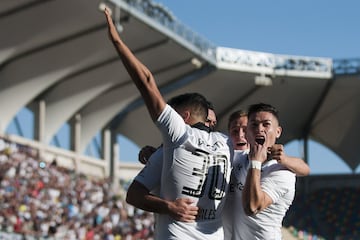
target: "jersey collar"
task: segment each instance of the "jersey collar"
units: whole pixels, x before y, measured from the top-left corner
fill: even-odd
[[[206,131],[207,132],[211,132],[211,128],[210,128],[203,123],[199,122],[195,124],[190,127],[196,128],[200,130]]]

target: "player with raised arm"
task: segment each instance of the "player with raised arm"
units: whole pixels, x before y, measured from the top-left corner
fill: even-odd
[[[162,97],[152,74],[133,54],[121,39],[114,25],[108,10],[104,9],[108,24],[110,38],[119,54],[122,61],[133,81],[142,95],[151,117],[158,127],[162,135],[163,143],[163,162],[161,174],[160,198],[154,196],[148,200],[153,203],[147,206],[149,210],[160,213],[157,224],[157,239],[223,239],[223,232],[221,215],[230,176],[232,154],[231,143],[226,135],[216,132],[212,132],[205,124],[208,112],[207,100],[199,94],[193,93],[180,96],[167,104]],[[176,220],[169,215],[171,204],[180,198],[187,198],[199,209],[195,221],[185,222]],[[189,119],[189,125],[183,121]]]

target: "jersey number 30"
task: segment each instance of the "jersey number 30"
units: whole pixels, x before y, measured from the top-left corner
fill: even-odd
[[[208,188],[208,195],[209,199],[221,200],[220,199],[224,198],[227,182],[226,176],[230,173],[228,173],[228,161],[226,155],[212,155],[208,153],[201,150],[197,150],[193,154],[197,156],[202,158],[202,166],[197,168],[193,168],[192,175],[198,177],[198,184],[196,188],[192,188],[184,186],[182,192],[182,193],[190,196],[199,198],[203,196],[206,192]]]

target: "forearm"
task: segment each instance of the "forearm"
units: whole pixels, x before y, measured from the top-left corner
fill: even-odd
[[[132,205],[143,210],[156,213],[163,214],[169,214],[169,208],[170,202],[169,202],[154,195],[150,194],[144,196],[143,197],[137,196],[137,199],[141,199],[142,197],[142,200],[136,200],[132,201]]]
[[[248,172],[247,176],[242,195],[242,198],[244,210],[247,215],[253,215],[262,210],[263,208],[265,195],[261,188],[260,181],[261,174],[260,170],[251,168],[248,171]]]
[[[193,200],[186,198],[178,198],[174,201],[168,201],[154,195],[152,195],[146,187],[140,183],[135,180],[130,186],[127,193],[126,202],[138,208],[151,212],[162,214],[166,214],[176,220],[186,222],[191,222],[195,221],[198,211],[198,207],[193,204]]]
[[[286,155],[285,152],[284,146],[281,144],[274,144],[271,148],[271,157],[276,160],[281,164],[297,175],[300,176],[305,176],[309,175],[310,171],[310,169],[308,165],[301,159],[296,157],[291,157]]]
[[[112,42],[122,61],[127,71],[133,80],[136,85],[139,89],[143,88],[147,85],[154,81],[151,73],[148,68],[139,61],[123,41],[119,38],[113,37],[111,33],[111,38]]]
[[[146,187],[140,183],[136,181],[134,181],[129,187],[128,192],[127,190],[126,202],[136,207],[146,211],[158,213],[168,213],[168,211],[169,205],[167,201],[160,198],[156,196],[152,195]]]
[[[126,45],[119,39],[114,41],[112,41],[121,59],[123,64],[143,98],[146,105],[149,110],[152,119],[156,120],[165,106],[165,102],[162,97],[156,85],[155,80],[150,70],[137,59]]]
[[[110,39],[119,55],[127,71],[131,77],[134,83],[140,92],[148,109],[152,119],[156,120],[164,108],[166,104],[156,84],[153,76],[149,69],[136,58],[136,57],[122,40],[119,35],[113,22],[109,12],[106,8],[105,13],[108,25],[109,35]]]
[[[286,159],[287,160],[280,163],[283,165],[294,173],[298,176],[305,176],[309,175],[310,171],[309,165],[305,163],[302,159],[294,157],[291,157],[287,156]]]

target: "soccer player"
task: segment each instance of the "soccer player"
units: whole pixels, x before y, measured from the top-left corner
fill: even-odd
[[[248,116],[247,111],[239,110],[232,113],[229,118],[228,125],[228,131],[235,149],[232,172],[229,190],[223,212],[223,220],[225,239],[254,239],[248,237],[252,235],[256,236],[258,230],[259,230],[263,227],[250,226],[252,227],[246,226],[240,221],[247,222],[243,220],[250,218],[244,213],[241,197],[242,199],[242,193],[245,183],[248,165],[248,156],[250,149],[248,141],[246,137],[246,133],[248,126]],[[308,165],[301,159],[292,157],[286,155],[282,144],[273,144],[269,149],[272,154],[272,158],[285,167],[300,176],[305,176],[309,174],[310,170]],[[255,224],[262,225],[267,225],[266,222],[259,221]],[[248,232],[252,233],[243,237],[242,233]],[[244,226],[248,229],[243,230]]]
[[[194,94],[190,97],[185,94],[186,97],[177,99],[168,104],[164,100],[156,84],[152,74],[133,54],[121,39],[112,21],[109,11],[105,8],[105,13],[109,30],[109,35],[124,65],[143,98],[151,117],[161,131],[163,142],[163,162],[161,174],[160,195],[161,199],[155,196],[148,200],[153,202],[151,211],[160,213],[157,220],[157,239],[223,239],[223,233],[221,215],[230,175],[232,154],[231,143],[226,135],[216,132],[211,132],[205,124],[208,113],[208,107],[206,99],[199,94]],[[185,222],[176,220],[168,214],[170,206],[180,198],[187,198],[199,209],[195,221]],[[190,126],[183,121],[188,119]],[[189,105],[184,104],[185,100],[189,101]],[[177,113],[182,111],[182,117]]]
[[[257,104],[251,106],[249,110],[249,120],[246,112],[240,111],[233,113],[229,119],[229,132],[235,147],[235,152],[230,186],[223,217],[224,225],[225,239],[236,239],[240,240],[255,239],[281,239],[281,228],[282,220],[286,212],[292,201],[295,188],[295,173],[300,176],[304,176],[309,174],[309,167],[302,159],[286,156],[282,144],[276,144],[276,139],[281,135],[281,127],[279,126],[276,109],[269,105],[265,104]],[[256,196],[254,193],[255,186],[258,191]],[[261,161],[256,161],[258,156]],[[260,199],[265,201],[256,201]],[[255,173],[257,178],[254,178]]]
[[[151,155],[158,149],[152,146],[148,145],[145,145],[139,152],[138,157],[138,161],[143,164],[146,164]],[[216,126],[217,122],[217,120],[213,105],[211,104],[213,103],[208,102],[208,114],[205,125],[209,127],[212,130],[214,130]]]
[[[144,167],[136,177],[129,187],[127,193],[127,202],[138,208],[145,210],[151,210],[152,208],[148,206],[153,203],[147,199],[153,199],[152,195],[159,196],[160,194],[161,175],[163,158],[163,148],[162,145],[156,149],[154,147],[148,146],[144,147],[139,153],[139,161],[141,157],[147,160]],[[173,206],[169,208],[168,214],[172,217],[177,220],[186,222],[193,221],[198,213],[191,204],[193,203],[187,198],[177,198],[175,202],[168,202],[168,204]],[[209,108],[207,121],[207,125],[211,131],[214,127],[210,128],[210,123],[216,123],[216,116],[212,109]],[[159,214],[155,213],[155,225],[158,221]],[[185,115],[180,111],[185,107],[177,108],[181,116]],[[157,227],[155,226],[155,236],[158,236]],[[185,124],[189,124],[189,119],[184,119]],[[180,102],[178,101],[170,100],[169,102]],[[182,100],[185,105],[187,102]],[[211,117],[211,112],[213,112]]]
[[[217,119],[216,114],[214,109],[214,105],[213,107],[212,103],[208,102],[208,114],[205,125],[209,127],[211,130],[215,130],[215,128],[217,124]]]
[[[127,202],[138,208],[145,210],[149,210],[149,203],[148,199],[154,197],[151,195],[159,196],[160,192],[161,173],[163,157],[163,150],[162,145],[157,148],[150,146],[146,146],[141,149],[139,153],[139,161],[145,165],[144,167],[136,177],[129,187],[127,193]],[[193,203],[186,198],[178,198],[175,202],[170,203],[174,206],[168,209],[172,210],[168,214],[178,221],[193,221],[198,213],[191,204]],[[208,107],[209,107],[208,112],[207,120],[205,124],[207,126],[212,130],[214,129],[217,122],[216,116],[213,105],[209,102]],[[155,236],[158,236],[156,224],[159,214],[155,213]],[[184,119],[185,124],[189,124],[188,119]],[[184,113],[179,112],[180,116]]]

